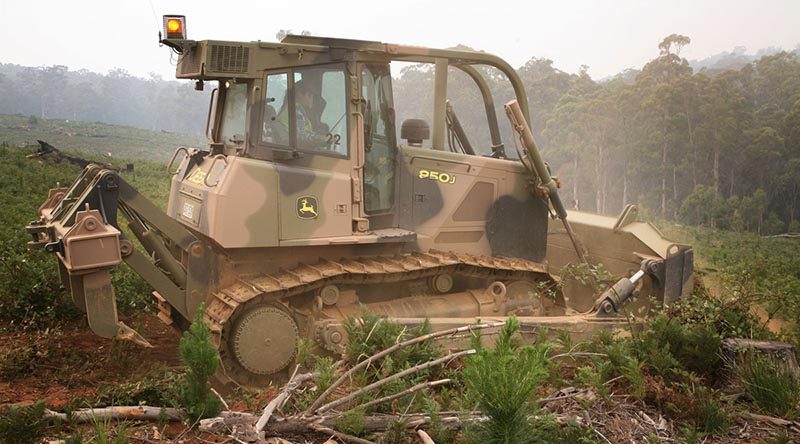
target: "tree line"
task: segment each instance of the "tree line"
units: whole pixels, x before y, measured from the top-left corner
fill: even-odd
[[[188,133],[203,133],[208,107],[208,95],[210,88],[203,92],[194,91],[192,82],[166,81],[153,72],[146,78],[134,77],[123,69],[114,69],[105,74],[94,73],[87,70],[70,71],[67,66],[59,65],[35,67],[27,67],[11,64],[0,64],[0,113],[29,115],[45,118],[57,118],[134,126],[152,130]]]

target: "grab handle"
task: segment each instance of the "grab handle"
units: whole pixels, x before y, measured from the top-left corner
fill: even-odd
[[[226,166],[227,164],[227,156],[226,156],[222,154],[217,154],[213,159],[212,163],[209,168],[208,172],[205,176],[203,181],[206,186],[209,187],[214,187],[219,183],[218,179],[213,185],[208,183],[208,178],[211,174],[217,161],[221,158],[225,161]]]
[[[168,165],[167,166],[167,172],[168,172],[172,175],[176,175],[180,171],[180,167],[174,171],[172,171],[172,166],[177,157],[177,156],[180,151],[184,151],[185,155],[184,154],[184,158],[188,156],[189,154],[188,150],[186,147],[182,146],[176,149]]]

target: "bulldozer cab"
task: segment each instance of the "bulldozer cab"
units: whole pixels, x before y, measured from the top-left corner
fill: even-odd
[[[207,132],[212,153],[269,161],[275,165],[282,198],[278,236],[282,242],[313,237],[344,237],[377,229],[411,227],[425,215],[424,202],[417,202],[418,216],[407,219],[402,213],[412,214],[414,202],[402,202],[397,199],[410,184],[404,184],[403,174],[420,174],[415,171],[404,171],[404,158],[418,164],[425,163],[424,141],[431,138],[428,151],[450,151],[448,159],[439,159],[437,169],[422,168],[427,179],[451,184],[463,168],[471,169],[470,155],[480,154],[500,159],[506,157],[500,134],[494,100],[478,66],[484,65],[499,69],[510,81],[520,103],[527,103],[521,83],[514,70],[499,58],[478,52],[407,47],[376,42],[289,35],[279,43],[190,42],[177,68],[177,77],[219,81],[219,86],[212,95]],[[397,123],[390,66],[392,62],[428,63],[435,74],[435,81],[429,94],[433,99],[433,113],[427,113],[432,120],[413,118]],[[473,80],[481,95],[491,140],[491,147],[473,148],[447,99],[448,69],[457,69]],[[334,206],[337,214],[350,214],[350,218],[322,218],[316,208],[323,201]],[[240,72],[213,73],[213,66],[222,71],[232,71],[235,65]],[[305,190],[303,196],[295,193],[295,189]]]

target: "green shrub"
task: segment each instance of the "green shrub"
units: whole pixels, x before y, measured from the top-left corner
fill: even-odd
[[[366,413],[364,409],[351,409],[341,414],[336,420],[336,426],[338,431],[355,436],[360,436],[364,433],[365,425],[365,415]]]
[[[570,421],[563,427],[559,431],[557,443],[570,444],[598,444],[603,443],[595,433],[592,428],[581,425],[574,421]]]
[[[488,420],[469,429],[468,436],[472,442],[491,443],[516,443],[529,442],[534,428],[527,418],[535,409],[531,399],[537,387],[547,376],[548,361],[546,355],[550,344],[516,347],[512,345],[520,327],[519,321],[514,317],[510,317],[502,330],[493,350],[481,347],[468,360],[463,372],[469,399],[477,403],[478,409],[487,416]]]
[[[554,415],[550,414],[541,414],[531,418],[531,434],[525,442],[536,443],[575,444],[599,444],[601,442],[592,429],[581,425],[573,420],[562,426],[556,420]]]
[[[705,326],[715,332],[722,339],[735,337],[742,338],[767,339],[770,333],[761,325],[758,318],[751,312],[752,305],[758,302],[753,299],[748,298],[732,289],[726,291],[733,296],[727,300],[716,298],[706,293],[701,289],[690,296],[679,300],[667,310],[670,316],[678,319],[679,323]]]
[[[404,420],[396,420],[391,422],[388,428],[382,437],[381,442],[387,444],[405,444],[411,442],[409,431],[407,427],[407,422]]]
[[[634,340],[634,347],[640,360],[646,363],[655,373],[664,377],[670,377],[684,369],[707,375],[714,375],[720,370],[722,363],[720,352],[721,338],[712,327],[702,324],[696,324],[688,323],[678,317],[662,313],[648,321],[643,332]]]
[[[61,291],[55,258],[43,253],[32,253],[25,250],[23,242],[16,239],[10,240],[0,239],[0,317],[21,326],[38,328],[48,326],[57,321],[77,318],[79,311],[69,299],[69,295]]]
[[[132,315],[142,311],[153,311],[155,307],[155,300],[151,295],[153,289],[137,274],[126,264],[123,263],[111,274],[111,278],[115,291],[118,309],[123,315]]]
[[[318,374],[315,378],[315,382],[317,386],[317,390],[320,394],[329,388],[335,380],[336,364],[332,357],[318,357],[313,368],[313,372]]]
[[[363,306],[360,315],[356,317],[349,317],[345,322],[344,326],[348,339],[345,354],[349,364],[353,365],[365,359],[382,350],[408,339],[430,333],[430,326],[427,321],[418,327],[410,329],[396,322],[391,321],[369,311]],[[441,353],[431,341],[426,341],[415,345],[403,348],[392,354],[392,358],[395,362],[413,365],[429,361]]]
[[[217,369],[218,361],[218,352],[211,342],[209,329],[204,320],[204,309],[202,305],[198,308],[196,316],[190,327],[183,335],[180,341],[180,354],[182,362],[187,366],[187,372],[180,382],[178,390],[182,405],[186,410],[192,421],[197,419],[215,416],[221,409],[221,401],[212,393],[209,381]]]
[[[593,388],[597,394],[604,398],[608,397],[609,393],[609,387],[605,384],[606,380],[602,376],[603,371],[592,365],[587,365],[576,368],[575,373],[575,382],[579,385]]]
[[[702,325],[692,325],[687,327],[685,334],[685,342],[684,347],[679,353],[679,359],[687,368],[700,374],[716,374],[722,366],[722,360],[720,351],[722,338],[712,328]]]
[[[800,398],[800,379],[785,366],[760,355],[748,355],[737,369],[737,374],[744,386],[746,393],[764,413],[789,418],[797,415]]]
[[[640,359],[646,363],[651,370],[657,374],[665,377],[671,374],[674,369],[678,368],[680,364],[675,355],[674,351],[682,349],[684,343],[683,326],[673,321],[665,315],[661,314],[647,322],[644,331],[636,338],[637,345],[636,350]]]
[[[312,368],[316,355],[313,353],[316,346],[314,340],[310,338],[299,338],[297,342],[296,348],[295,361],[298,365],[302,365],[306,368]]]
[[[786,431],[781,431],[775,435],[770,438],[767,442],[767,444],[790,444],[791,442],[789,437]]]
[[[632,396],[638,399],[643,399],[646,394],[644,379],[644,363],[634,357],[628,357],[622,369],[622,374],[631,386],[630,393]]]
[[[64,441],[64,444],[84,444],[85,440],[85,439],[84,435],[82,431],[78,431],[77,434],[66,437]]]
[[[45,424],[43,417],[45,409],[45,404],[43,400],[40,400],[31,405],[23,407],[9,407],[7,411],[0,416],[0,443],[9,444],[30,444],[38,442]]]

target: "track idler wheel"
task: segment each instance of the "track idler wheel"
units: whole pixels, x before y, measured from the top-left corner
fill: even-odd
[[[223,359],[226,374],[239,384],[248,385],[263,385],[274,378],[282,378],[282,372],[294,361],[298,339],[298,327],[292,316],[282,308],[274,305],[258,305],[248,308],[235,319],[226,335],[227,351]]]

